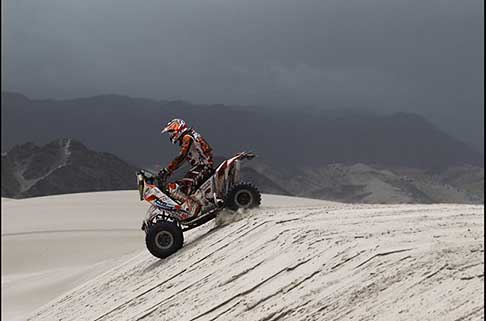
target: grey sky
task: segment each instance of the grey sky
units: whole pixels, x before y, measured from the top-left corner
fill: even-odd
[[[218,103],[293,107],[312,106],[327,108],[376,108],[380,110],[419,112],[456,136],[479,145],[483,140],[483,4],[482,0],[292,0],[158,0],[131,1],[125,0],[4,0],[2,4],[2,89],[21,92],[33,98],[55,97],[60,98],[112,93],[161,99],[183,99],[198,103]]]

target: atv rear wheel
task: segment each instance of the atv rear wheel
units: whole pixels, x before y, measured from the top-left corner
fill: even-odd
[[[183,243],[183,234],[181,229],[176,223],[167,221],[159,221],[151,226],[147,232],[145,239],[147,248],[152,255],[159,258],[165,258],[169,256],[174,253],[182,247]]]
[[[225,207],[232,210],[236,211],[240,208],[254,208],[259,206],[261,202],[261,195],[257,188],[251,184],[247,183],[241,183],[232,187],[226,196],[225,201]]]

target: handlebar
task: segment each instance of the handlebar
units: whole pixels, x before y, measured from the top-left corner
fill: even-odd
[[[238,154],[238,159],[242,160],[243,159],[251,159],[255,157],[257,157],[255,156],[257,155],[252,152],[242,152]]]
[[[137,170],[136,176],[137,174],[137,183],[141,202],[142,201],[144,200],[143,194],[144,190],[144,182],[147,182],[149,184],[153,184],[159,187],[162,191],[166,192],[166,183],[168,176],[169,175],[156,175],[148,170],[142,169],[138,171]]]

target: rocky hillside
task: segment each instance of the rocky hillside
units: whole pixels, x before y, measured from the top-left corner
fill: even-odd
[[[92,151],[78,141],[70,139],[59,139],[41,147],[31,143],[16,146],[6,153],[2,154],[2,169],[1,192],[4,197],[18,198],[58,194],[93,191],[114,190],[133,189],[135,185],[135,168],[112,154]]]
[[[421,169],[373,166],[359,163],[355,164],[336,164],[288,170],[276,168],[261,161],[256,161],[246,166],[251,166],[251,172],[250,179],[259,175],[266,178],[259,185],[264,192],[271,192],[277,194],[298,196],[352,203],[466,203],[479,204],[484,203],[484,171],[483,167],[467,166],[450,167],[442,171],[432,172]],[[283,192],[276,190],[274,186],[280,186]]]
[[[440,171],[430,171],[422,169],[402,167],[386,167],[359,163],[355,164],[344,164],[340,163],[308,167],[279,167],[258,159],[243,162],[241,174],[243,180],[255,184],[262,192],[290,196],[297,196],[352,203],[484,203],[484,168],[475,166],[452,166]],[[94,152],[76,140],[68,139],[60,139],[41,147],[31,143],[16,146],[2,156],[2,196],[18,198],[56,194],[110,190],[135,189],[134,174],[137,169],[111,154]],[[175,180],[182,177],[189,168],[186,164],[171,178]],[[226,157],[216,157],[216,164],[222,162]],[[155,172],[160,168],[152,168]]]

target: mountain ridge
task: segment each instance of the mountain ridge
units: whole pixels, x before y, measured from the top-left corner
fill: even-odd
[[[107,190],[132,189],[133,179],[136,168],[126,163],[117,157],[109,153],[100,153],[92,151],[80,142],[71,138],[60,138],[40,147],[31,142],[16,146],[2,156],[2,196],[18,198],[80,192]]]
[[[24,96],[14,95],[3,92],[2,97],[2,151],[25,141],[44,143],[60,137],[75,137],[96,149],[113,153],[131,162],[147,167],[159,162],[166,162],[177,152],[160,134],[160,127],[173,117],[184,118],[188,123],[205,136],[218,154],[230,154],[243,150],[252,150],[277,167],[286,168],[348,162],[439,169],[454,165],[472,164],[480,166],[484,161],[484,155],[474,150],[466,144],[439,130],[423,117],[405,113],[386,115],[362,112],[291,111],[287,110],[277,111],[273,109],[217,105],[198,105],[180,101],[160,101],[116,95],[106,95],[70,100],[32,100]],[[26,127],[25,120],[34,120]]]

